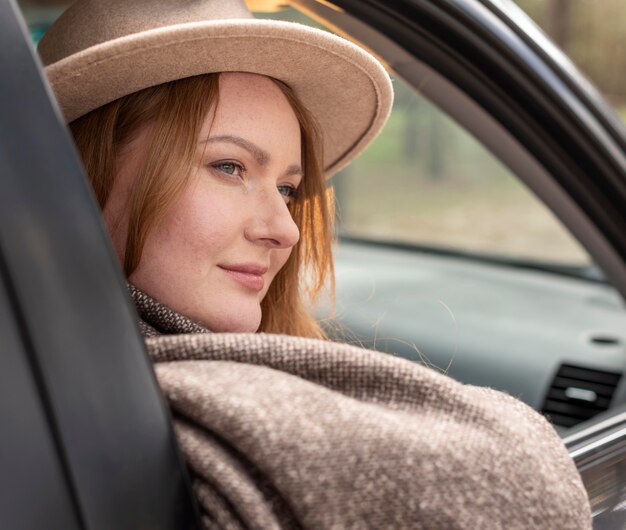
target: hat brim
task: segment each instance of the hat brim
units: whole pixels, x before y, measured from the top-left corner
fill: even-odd
[[[279,79],[291,87],[320,125],[324,139],[324,165],[327,176],[337,172],[357,156],[382,128],[391,110],[393,92],[389,77],[380,63],[365,51],[346,40],[324,31],[291,22],[251,19],[182,24],[151,30],[99,44],[58,61],[46,67],[46,72],[65,118],[69,122],[107,103],[134,92],[169,81],[205,73],[235,71],[255,73]]]

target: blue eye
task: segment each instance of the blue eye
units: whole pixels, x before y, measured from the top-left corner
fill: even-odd
[[[235,176],[241,176],[243,173],[245,168],[240,164],[230,161],[226,161],[222,162],[218,162],[211,165],[211,166],[219,171],[228,175]]]
[[[285,198],[287,203],[289,203],[297,198],[298,194],[297,188],[291,185],[281,185],[277,187],[279,191]]]

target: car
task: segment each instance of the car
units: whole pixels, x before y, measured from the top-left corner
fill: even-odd
[[[333,339],[358,343],[433,366],[466,383],[491,386],[516,396],[552,419],[580,471],[591,500],[595,528],[623,528],[626,518],[620,508],[625,491],[626,383],[623,377],[626,349],[626,137],[623,122],[567,58],[513,2],[502,0],[358,0],[293,0],[292,9],[271,14],[321,25],[359,42],[381,58],[395,78],[396,103],[385,132],[358,161],[332,179],[340,212],[336,261],[337,283],[336,314],[323,302],[316,309]],[[33,49],[23,16],[30,22],[31,33],[41,33],[65,4],[31,0],[18,7],[7,1],[0,3],[0,125],[0,415],[2,419],[0,519],[2,528],[199,528],[197,512],[164,405],[147,360],[117,263],[98,211]],[[253,8],[280,9],[280,2],[250,2]]]

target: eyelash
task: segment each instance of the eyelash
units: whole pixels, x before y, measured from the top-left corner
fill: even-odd
[[[287,204],[289,204],[296,200],[298,196],[298,189],[291,185],[280,185],[277,187],[280,193],[285,197]]]
[[[241,179],[243,179],[246,169],[242,164],[234,161],[221,161],[211,164],[211,167],[218,171],[231,177],[235,177]],[[279,185],[277,188],[281,194],[285,197],[287,204],[288,204],[296,200],[298,196],[298,189],[291,185],[285,184],[287,185]],[[233,166],[239,173],[239,175],[223,170],[223,166]]]
[[[243,165],[234,161],[220,161],[212,164],[211,163],[211,167],[222,173],[223,173],[232,177],[237,177],[242,178],[246,170]],[[236,175],[228,172],[223,169],[224,166],[233,166],[238,169],[240,174]]]

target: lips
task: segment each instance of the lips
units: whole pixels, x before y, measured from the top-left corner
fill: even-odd
[[[265,281],[263,275],[267,272],[268,267],[256,264],[229,264],[225,265],[218,265],[228,276],[247,288],[254,291],[260,291],[263,289]]]

